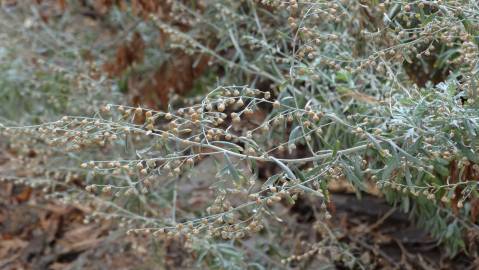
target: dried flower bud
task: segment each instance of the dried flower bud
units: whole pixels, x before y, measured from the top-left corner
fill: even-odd
[[[273,102],[273,108],[275,109],[279,109],[280,107],[281,106],[279,101],[277,100]]]
[[[223,112],[225,109],[225,104],[224,103],[220,103],[217,105],[217,109],[219,112]]]

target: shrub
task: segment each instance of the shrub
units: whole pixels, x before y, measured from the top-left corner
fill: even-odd
[[[243,261],[241,239],[247,239],[266,229],[272,235],[282,228],[281,210],[306,197],[319,202],[320,210],[316,218],[325,226],[333,214],[328,184],[334,181],[349,181],[359,196],[376,186],[390,204],[397,205],[447,247],[451,255],[467,250],[466,241],[477,241],[465,235],[477,234],[479,164],[477,156],[479,115],[477,93],[479,9],[475,1],[226,1],[216,0],[203,3],[199,1],[117,2],[111,5],[94,1],[108,23],[115,25],[132,23],[137,30],[130,44],[118,47],[114,60],[97,59],[89,65],[103,68],[110,77],[93,76],[89,67],[83,67],[80,46],[66,34],[58,36],[58,43],[37,59],[46,59],[31,67],[24,58],[2,63],[2,104],[11,104],[15,107],[2,106],[2,135],[21,157],[35,150],[37,162],[26,161],[22,168],[32,171],[25,181],[51,187],[61,184],[52,195],[68,200],[95,202],[95,217],[118,218],[130,233],[147,235],[156,239],[183,239],[187,249],[198,254],[198,259],[220,268],[240,268],[260,266]],[[338,247],[344,261],[355,257],[329,235],[318,242],[304,258],[313,255],[323,247]],[[39,22],[25,39],[33,40],[63,29],[49,29],[54,23]],[[215,169],[216,178],[198,182],[201,163],[212,162],[206,170]],[[272,257],[286,265],[302,258],[282,251]],[[119,105],[125,101],[112,84],[134,96],[132,105]],[[145,87],[131,86],[142,74],[155,80]],[[12,60],[19,49],[11,42],[2,46]],[[192,196],[207,187],[215,197]],[[178,96],[194,87],[194,97]],[[361,267],[361,261],[354,260],[348,267]],[[272,166],[269,176],[263,173],[265,166]],[[100,55],[101,49],[93,49],[90,54]],[[40,94],[48,99],[29,99]],[[72,3],[70,15],[74,14],[76,5]],[[87,39],[77,30],[74,35]],[[264,265],[273,263],[259,259]]]

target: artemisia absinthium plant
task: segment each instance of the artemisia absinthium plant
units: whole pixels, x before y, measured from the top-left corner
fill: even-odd
[[[347,179],[359,193],[368,191],[368,183],[374,182],[390,203],[397,204],[447,246],[452,254],[467,249],[466,242],[473,244],[478,231],[476,219],[479,212],[477,185],[479,179],[478,140],[479,101],[477,97],[479,26],[479,5],[474,1],[272,1],[217,1],[191,4],[187,1],[169,1],[169,20],[165,20],[160,7],[150,7],[142,15],[142,35],[160,32],[167,40],[162,49],[165,53],[181,51],[192,56],[208,56],[210,68],[216,79],[201,99],[182,100],[173,97],[166,111],[104,102],[95,115],[65,116],[55,121],[32,126],[3,125],[3,134],[7,137],[46,143],[48,149],[62,149],[77,158],[91,156],[78,162],[87,194],[71,191],[68,198],[78,200],[95,200],[98,204],[98,216],[120,218],[130,233],[142,234],[161,239],[180,238],[191,248],[204,241],[241,240],[281,222],[277,212],[278,205],[292,205],[301,196],[312,196],[322,203],[320,218],[330,219],[328,182]],[[216,178],[209,180],[208,186],[215,196],[210,198],[205,208],[196,209],[191,199],[193,190],[184,187],[195,181],[195,171],[202,161],[213,158],[218,161]],[[275,173],[264,180],[258,169],[265,164],[275,165]],[[288,264],[296,257],[282,261]],[[315,246],[311,254],[321,249]]]

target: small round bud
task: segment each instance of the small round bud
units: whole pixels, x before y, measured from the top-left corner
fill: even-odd
[[[217,105],[217,109],[219,112],[223,112],[225,109],[225,104],[224,103],[220,103]]]
[[[280,107],[281,106],[279,101],[277,100],[273,102],[273,108],[275,109],[279,109]]]
[[[105,185],[102,189],[102,193],[106,194],[110,194],[112,190],[112,186],[108,185],[106,187]]]

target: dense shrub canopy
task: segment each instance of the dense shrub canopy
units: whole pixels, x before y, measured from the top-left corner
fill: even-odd
[[[48,3],[4,7],[1,18],[0,59],[0,124],[3,143],[24,161],[16,168],[25,171],[24,176],[4,175],[5,179],[43,186],[54,198],[94,204],[96,209],[92,219],[113,218],[119,220],[129,234],[144,235],[156,240],[181,239],[200,264],[221,268],[297,266],[302,260],[331,247],[341,254],[340,259],[330,256],[350,268],[369,268],[363,261],[355,259],[354,248],[340,243],[329,221],[334,215],[331,187],[334,183],[344,183],[360,197],[366,194],[381,196],[404,212],[446,247],[451,256],[461,252],[474,252],[478,229],[479,199],[477,185],[479,178],[479,100],[477,96],[479,28],[479,5],[474,1],[390,1],[299,1],[254,0],[232,1],[213,0],[209,1],[93,1]],[[292,231],[283,212],[299,202],[315,209],[315,223],[322,235],[304,255],[295,257],[291,245],[274,237]],[[277,241],[279,251],[243,260],[245,244],[257,236]]]

